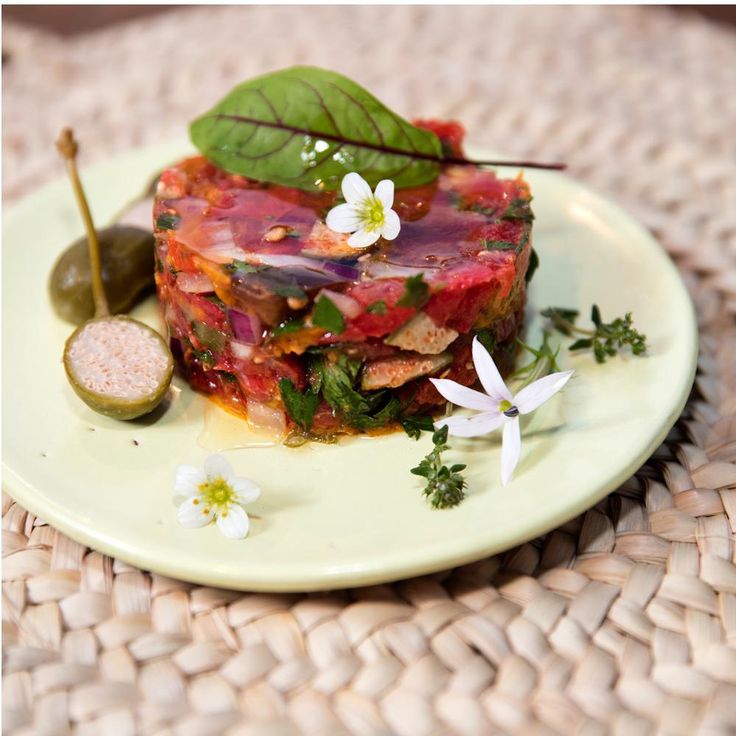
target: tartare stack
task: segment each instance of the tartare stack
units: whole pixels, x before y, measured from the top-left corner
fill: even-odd
[[[396,190],[393,207],[402,222],[399,237],[361,250],[347,245],[348,235],[331,231],[325,223],[326,213],[340,201],[340,192],[313,193],[256,181],[221,170],[203,157],[192,157],[166,170],[159,180],[154,208],[157,290],[172,349],[181,372],[195,389],[209,394],[229,410],[279,434],[329,438],[339,434],[392,429],[410,417],[430,415],[446,403],[427,378],[440,376],[471,386],[477,379],[471,359],[471,340],[477,333],[503,373],[512,369],[516,338],[522,326],[531,251],[531,191],[522,176],[506,180],[474,165],[446,165],[431,185]],[[463,130],[455,123],[417,122],[437,133],[446,148],[459,156]],[[295,412],[294,395],[309,407],[307,412]]]

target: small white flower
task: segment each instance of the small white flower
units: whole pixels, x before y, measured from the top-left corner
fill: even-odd
[[[190,528],[196,528],[208,524],[214,518],[219,529],[225,537],[238,540],[247,536],[249,529],[249,519],[242,506],[257,499],[260,495],[260,489],[249,479],[242,477],[236,477],[230,463],[221,455],[211,455],[206,458],[203,470],[191,465],[179,465],[175,477],[175,499],[181,501],[176,516],[181,525]]]
[[[479,412],[471,417],[461,416],[451,417],[440,420],[434,425],[438,428],[447,426],[450,435],[461,437],[474,437],[484,435],[503,425],[502,470],[502,484],[507,485],[520,458],[520,429],[519,416],[531,413],[564,387],[574,371],[552,373],[528,385],[513,396],[503,380],[491,356],[476,337],[472,347],[475,369],[486,394],[446,379],[430,379],[441,395],[452,403]]]
[[[352,172],[344,176],[341,187],[345,202],[331,209],[326,218],[326,226],[337,233],[353,233],[347,242],[353,248],[362,248],[372,245],[382,236],[386,241],[395,239],[400,232],[400,219],[392,208],[394,197],[394,183],[387,179],[380,181],[373,193],[367,182],[358,173]]]

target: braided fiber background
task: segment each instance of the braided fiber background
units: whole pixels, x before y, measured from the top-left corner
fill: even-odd
[[[686,410],[665,442],[637,475],[579,519],[515,550],[457,570],[387,586],[317,595],[252,595],[194,586],[143,572],[75,544],[6,498],[3,505],[3,729],[10,734],[222,734],[260,736],[344,734],[418,736],[446,734],[732,734],[736,732],[736,99],[736,34],[696,17],[662,8],[380,7],[205,7],[181,10],[65,41],[7,23],[4,29],[3,185],[6,205],[61,171],[51,144],[61,124],[72,124],[84,146],[84,164],[182,132],[185,123],[245,77],[293,63],[317,63],[353,76],[400,112],[462,119],[474,140],[517,155],[568,161],[571,174],[617,200],[652,229],[677,262],[697,306],[701,332],[699,374]]]

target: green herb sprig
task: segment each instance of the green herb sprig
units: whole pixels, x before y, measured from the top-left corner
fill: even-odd
[[[560,348],[559,345],[553,350],[549,342],[551,335],[551,331],[544,329],[542,335],[542,343],[536,348],[528,344],[517,338],[517,343],[525,350],[533,356],[531,361],[517,369],[513,374],[513,378],[520,380],[524,384],[528,384],[552,372],[556,372],[562,370],[557,362]]]
[[[646,336],[634,328],[631,312],[626,313],[624,317],[619,317],[609,322],[604,322],[598,306],[594,304],[591,311],[591,319],[596,329],[585,329],[577,326],[576,321],[579,315],[578,310],[552,307],[541,311],[541,315],[549,319],[553,328],[566,336],[579,336],[569,347],[570,351],[592,350],[597,362],[604,363],[608,358],[616,355],[626,346],[630,347],[632,354],[639,356],[647,351]]]
[[[411,469],[410,473],[426,478],[427,483],[423,491],[433,508],[450,508],[459,504],[465,496],[464,489],[468,486],[461,473],[467,466],[463,464],[455,464],[449,467],[442,462],[441,454],[449,448],[447,444],[448,429],[446,426],[434,432],[432,438],[434,446],[432,451],[415,467]]]

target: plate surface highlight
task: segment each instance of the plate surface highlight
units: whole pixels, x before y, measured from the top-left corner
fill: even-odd
[[[467,462],[468,497],[457,509],[440,511],[430,509],[421,495],[421,480],[408,472],[432,447],[429,435],[415,443],[402,433],[299,448],[267,447],[225,451],[238,474],[250,477],[263,488],[262,498],[247,508],[252,518],[250,537],[242,541],[226,541],[213,526],[193,531],[178,526],[173,499],[173,475],[178,463],[201,464],[208,453],[199,443],[207,401],[176,378],[170,407],[154,421],[118,422],[96,415],[77,399],[67,384],[61,361],[64,342],[73,329],[53,314],[47,295],[47,279],[57,255],[84,231],[67,181],[60,179],[27,198],[5,215],[3,226],[3,486],[20,504],[74,539],[147,570],[207,585],[265,591],[302,591],[365,585],[436,571],[496,553],[548,531],[588,508],[635,472],[661,442],[681,412],[693,382],[697,355],[697,333],[692,305],[675,268],[660,246],[620,208],[558,172],[526,171],[534,196],[534,244],[542,262],[531,284],[529,312],[549,305],[579,308],[586,322],[592,302],[598,303],[606,320],[632,310],[637,327],[648,335],[649,353],[646,358],[618,357],[601,366],[589,355],[571,356],[563,347],[560,365],[577,370],[567,389],[537,412],[523,431],[521,460],[509,487],[500,486],[500,432],[479,441],[453,440],[446,462]],[[181,141],[131,153],[81,172],[97,223],[101,226],[145,187],[154,172],[192,150]],[[132,313],[158,327],[154,298]],[[540,321],[530,321],[529,341],[538,341]]]

